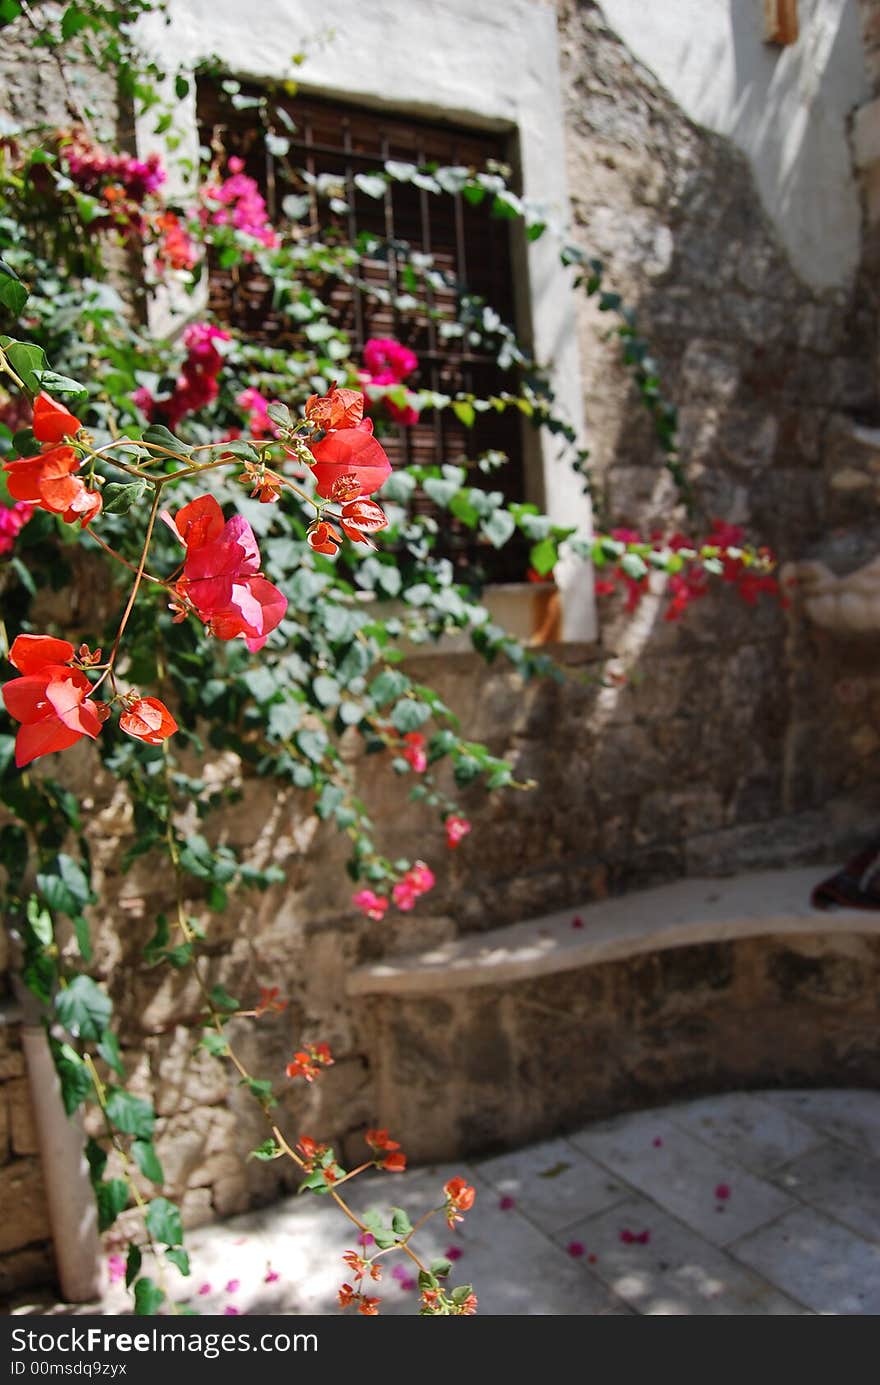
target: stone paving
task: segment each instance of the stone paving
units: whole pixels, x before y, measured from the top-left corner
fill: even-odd
[[[574,1134],[493,1158],[358,1179],[350,1188],[356,1209],[393,1202],[406,1206],[413,1220],[441,1200],[440,1187],[451,1175],[461,1173],[478,1189],[474,1208],[454,1234],[436,1217],[418,1238],[427,1255],[457,1250],[451,1283],[473,1282],[483,1315],[880,1314],[880,1093],[859,1090],[736,1092],[596,1122]],[[291,1197],[278,1204],[189,1233],[193,1278],[179,1280],[176,1295],[204,1314],[333,1314],[344,1269],[339,1256],[355,1244],[342,1215],[320,1198]],[[117,1283],[99,1304],[70,1307],[24,1298],[13,1313],[126,1313],[128,1300]],[[416,1311],[415,1285],[392,1275],[393,1259],[380,1287],[383,1313],[404,1314]]]

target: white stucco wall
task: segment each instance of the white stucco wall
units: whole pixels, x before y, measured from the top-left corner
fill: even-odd
[[[774,222],[797,272],[816,289],[846,286],[852,279],[860,254],[860,208],[847,134],[847,116],[870,96],[856,0],[799,0],[800,36],[795,44],[782,48],[764,43],[762,0],[601,0],[601,7],[610,26],[638,59],[652,70],[691,119],[732,139],[749,158],[764,206]]]
[[[170,0],[168,26],[157,16],[141,23],[143,41],[169,66],[190,69],[211,54],[238,76],[296,78],[302,88],[417,114],[440,114],[463,123],[517,126],[519,131],[524,195],[544,203],[561,223],[568,217],[555,7],[540,0],[375,0],[366,4],[343,0]],[[573,295],[558,260],[558,243],[548,234],[527,250],[534,351],[539,362],[552,365],[552,379],[562,413],[583,436],[583,412]],[[543,472],[545,509],[558,522],[589,529],[591,508],[568,464],[553,462],[553,441],[545,445]],[[589,570],[572,560],[556,570],[563,593],[565,639],[593,639],[596,630]],[[178,107],[177,127],[183,156],[194,156],[197,145],[193,96]],[[156,145],[149,116],[137,130],[142,152]],[[291,55],[305,48],[309,56],[301,69],[292,67]]]

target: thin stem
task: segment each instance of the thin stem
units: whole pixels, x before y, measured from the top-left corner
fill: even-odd
[[[145,535],[141,556],[130,595],[117,632],[105,672],[93,687],[98,688],[113,668],[127,623],[134,605],[144,572],[150,543],[155,522],[161,500],[161,486],[157,486]]]

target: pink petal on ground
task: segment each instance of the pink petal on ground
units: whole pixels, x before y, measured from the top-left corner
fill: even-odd
[[[198,1291],[197,1291],[200,1296],[204,1296],[210,1294],[212,1290],[212,1287],[210,1283],[205,1282],[200,1285]]]
[[[567,1253],[574,1258],[581,1258],[585,1253],[585,1248],[583,1244],[577,1241],[572,1241],[566,1246]]]
[[[237,1292],[240,1287],[240,1281],[237,1279],[230,1279],[225,1286],[225,1292],[232,1294]]]
[[[729,1200],[731,1193],[730,1187],[726,1184],[722,1183],[717,1185],[714,1193],[716,1200],[721,1201]]]
[[[499,1210],[506,1211],[512,1209],[515,1205],[515,1201],[513,1197],[509,1195],[503,1195],[498,1202]]]

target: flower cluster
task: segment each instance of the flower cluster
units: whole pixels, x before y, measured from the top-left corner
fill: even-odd
[[[319,1074],[322,1067],[332,1066],[334,1062],[327,1043],[322,1042],[315,1045],[307,1045],[305,1049],[295,1053],[291,1061],[286,1068],[286,1075],[292,1079],[303,1077],[307,1083],[311,1083]]]
[[[114,227],[124,235],[144,236],[149,224],[141,209],[147,197],[155,193],[165,181],[167,176],[158,154],[152,153],[144,160],[122,153],[109,153],[96,145],[82,129],[60,134],[60,150],[69,178],[81,193],[100,199],[107,209],[93,216],[90,225]]]
[[[174,584],[178,619],[192,609],[218,639],[229,640],[241,635],[252,652],[262,648],[269,634],[282,620],[288,603],[283,594],[259,572],[261,557],[251,525],[239,515],[225,522],[220,505],[213,496],[203,495],[185,506],[173,517],[165,510],[160,515],[184,545],[187,551],[182,574]]]
[[[670,555],[677,568],[668,565],[668,588],[671,598],[664,613],[664,620],[675,621],[683,615],[692,602],[706,596],[709,591],[709,574],[713,573],[732,586],[747,604],[754,605],[762,592],[782,599],[778,579],[772,575],[773,555],[766,549],[758,549],[759,566],[749,562],[741,547],[745,535],[740,528],[715,519],[708,535],[700,544],[678,532],[665,539],[656,534],[646,541],[637,531],[621,528],[611,530],[611,538],[622,545],[635,545]],[[611,595],[621,586],[626,593],[625,610],[633,614],[648,590],[648,572],[636,576],[620,561],[608,576],[597,578],[595,585],[596,595]]]
[[[83,528],[92,521],[102,508],[101,495],[96,491],[89,490],[81,479],[73,474],[81,468],[82,460],[68,439],[72,439],[81,431],[82,425],[71,413],[44,393],[40,393],[34,403],[32,428],[36,440],[44,446],[36,457],[11,459],[4,463],[8,490],[13,499],[58,515],[68,524],[78,520]]]
[[[15,539],[32,517],[35,506],[28,502],[20,501],[11,506],[0,505],[0,556],[13,551]]]
[[[473,829],[469,820],[457,815],[450,815],[445,819],[446,845],[451,849],[456,848],[464,837]]]
[[[43,755],[69,748],[84,737],[95,740],[109,714],[109,705],[90,699],[93,686],[83,669],[93,666],[101,654],[93,655],[83,646],[77,655],[71,642],[44,635],[23,634],[16,638],[9,653],[9,660],[22,676],[5,684],[2,689],[3,702],[11,716],[22,724],[16,736],[15,749],[16,766],[23,767]],[[158,744],[179,729],[172,716],[159,700],[128,693],[118,699],[125,710],[120,717],[120,728],[137,739]]]
[[[194,268],[199,258],[196,244],[176,214],[170,211],[164,211],[154,218],[153,227],[156,237],[156,265],[161,269],[184,270],[188,271]]]
[[[395,1172],[402,1172],[406,1167],[406,1156],[401,1150],[400,1143],[389,1138],[389,1133],[387,1129],[368,1129],[365,1133],[365,1139],[374,1156],[373,1162],[379,1168]]]
[[[365,386],[399,386],[419,367],[418,358],[413,352],[393,338],[371,338],[364,344],[363,357],[365,370],[359,375]],[[410,426],[417,422],[419,417],[418,411],[410,404],[401,406],[386,396],[384,403],[393,420],[405,426]]]
[[[278,237],[270,222],[266,205],[256,181],[244,172],[244,161],[236,155],[228,159],[228,176],[220,181],[205,185],[201,190],[203,205],[201,217],[205,225],[229,226],[253,238],[266,248],[274,248],[278,243]]]
[[[162,422],[173,430],[185,416],[198,410],[213,402],[219,393],[218,376],[224,361],[216,343],[231,340],[230,333],[207,322],[198,322],[190,325],[182,335],[187,354],[171,396],[157,399],[144,387],[140,387],[131,397],[150,422]]]
[[[432,889],[435,883],[435,875],[423,861],[416,861],[413,865],[405,874],[402,879],[395,884],[392,890],[392,898],[395,905],[402,911],[408,911],[412,909],[420,896]]]
[[[446,1197],[445,1216],[450,1229],[454,1229],[456,1223],[463,1220],[463,1213],[470,1210],[474,1204],[476,1196],[476,1191],[474,1187],[468,1184],[464,1178],[459,1176],[451,1179],[444,1185],[444,1192]]]

